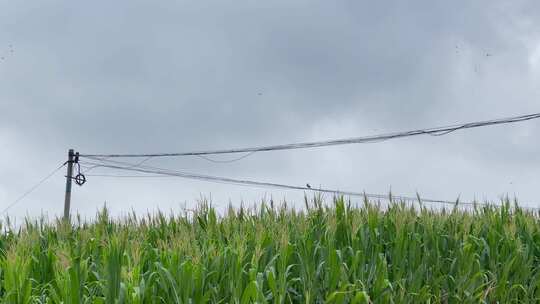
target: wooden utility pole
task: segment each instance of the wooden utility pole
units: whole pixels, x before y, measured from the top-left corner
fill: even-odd
[[[69,221],[70,217],[70,212],[71,192],[73,175],[74,151],[73,149],[70,149],[68,153],[67,169],[66,182],[65,198],[64,207],[64,220]]]

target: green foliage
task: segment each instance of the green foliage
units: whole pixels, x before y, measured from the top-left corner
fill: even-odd
[[[134,214],[113,221],[105,208],[99,213],[95,222],[74,224],[25,221],[25,225],[17,230],[6,228],[0,236],[0,303],[101,303],[106,304],[141,303],[355,303],[538,303],[540,299],[540,223],[538,215],[505,202],[503,207],[477,207],[473,210],[432,210],[422,206],[414,208],[398,201],[385,208],[367,201],[359,208],[354,208],[342,198],[336,198],[331,206],[326,206],[316,197],[301,211],[264,203],[257,209],[231,208],[221,217],[212,207],[203,204],[195,211],[181,215],[167,216],[161,213],[139,217]]]

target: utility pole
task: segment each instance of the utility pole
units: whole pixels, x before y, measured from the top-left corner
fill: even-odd
[[[70,149],[68,153],[67,169],[66,182],[65,198],[64,207],[64,219],[65,221],[69,221],[70,217],[70,212],[71,192],[73,176],[73,170],[74,156],[75,154],[73,149]]]

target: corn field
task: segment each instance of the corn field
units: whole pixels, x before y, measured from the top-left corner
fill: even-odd
[[[71,225],[58,221],[50,223],[44,220],[28,221],[20,228],[14,229],[5,224],[0,239],[0,302],[7,303],[353,303],[538,303],[540,299],[540,223],[537,215],[519,208],[507,201],[502,207],[479,207],[466,211],[455,208],[440,210],[409,206],[399,201],[384,208],[366,201],[354,208],[342,198],[337,198],[328,206],[315,197],[299,212],[282,204],[276,206],[271,202],[252,209],[230,207],[221,216],[207,204],[201,204],[197,210],[174,215],[156,214],[139,217],[133,213],[120,219],[112,219],[104,208],[91,223],[75,219]]]

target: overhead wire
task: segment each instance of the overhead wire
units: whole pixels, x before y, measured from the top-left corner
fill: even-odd
[[[136,154],[89,154],[81,153],[79,157],[123,158],[156,157],[200,156],[224,154],[243,153],[251,153],[267,151],[287,150],[312,148],[339,145],[371,143],[400,138],[424,135],[441,136],[463,129],[467,129],[526,121],[540,118],[540,113],[534,113],[525,115],[482,121],[458,124],[440,127],[412,130],[411,131],[387,133],[378,135],[348,138],[322,141],[305,142],[275,145],[215,150],[207,150],[170,153]]]
[[[237,158],[226,160],[219,160],[210,158],[204,155],[195,155],[198,157],[205,160],[215,163],[230,163],[234,162],[239,161],[248,157],[252,155],[258,151],[253,151]]]
[[[245,179],[238,179],[226,177],[199,174],[195,173],[152,167],[152,169],[146,168],[129,167],[109,164],[101,164],[102,167],[112,169],[136,172],[147,174],[158,174],[156,175],[126,175],[100,174],[94,176],[117,178],[138,178],[151,177],[153,178],[161,176],[176,177],[225,184],[232,184],[244,186],[252,186],[264,188],[270,188],[309,191],[319,193],[327,193],[335,195],[354,196],[380,200],[389,199],[389,195],[377,194],[362,192],[347,191],[332,189],[307,187],[278,183],[263,182]],[[427,203],[454,205],[467,205],[471,206],[478,205],[489,205],[475,202],[463,202],[458,200],[454,201],[406,196],[400,195],[391,195],[392,199],[400,201],[419,201]],[[540,210],[539,208],[527,207],[529,209],[536,210]]]
[[[67,164],[68,163],[63,163],[58,167],[48,174],[37,183],[26,191],[20,196],[11,203],[0,212],[0,215],[4,215],[7,211],[21,201],[49,179]]]
[[[107,164],[111,164],[123,166],[129,168],[141,168],[159,170],[166,170],[174,172],[183,172],[180,170],[176,170],[159,168],[147,165],[143,165],[143,162],[135,163],[125,161],[113,160],[105,158],[93,157],[88,157],[91,161],[80,160],[81,164],[90,169],[84,172],[86,174],[91,170],[102,167],[106,167]],[[88,174],[88,176],[92,176],[92,174]]]
[[[100,165],[105,168],[106,168],[152,174],[164,175],[183,178],[207,181],[229,184],[246,185],[257,186],[267,188],[277,188],[295,190],[315,191],[318,192],[340,194],[354,196],[365,196],[365,193],[358,192],[334,190],[319,188],[312,188],[301,186],[297,186],[284,184],[264,182],[242,179],[238,179],[193,173],[189,172],[177,171],[161,168],[148,169],[146,168],[131,168],[123,166],[103,164]],[[118,176],[109,176],[112,177],[120,177]],[[367,195],[371,196],[373,195],[369,194]]]
[[[100,162],[98,163],[89,163],[89,167],[82,162],[85,173],[100,167],[122,170],[128,170],[148,174],[155,174],[167,176],[174,176],[216,182],[264,187],[310,191],[374,198],[382,198],[387,196],[376,194],[370,194],[355,192],[297,186],[284,184],[263,182],[191,173],[147,166],[142,165],[153,157],[196,156],[215,163],[227,163],[241,160],[257,152],[283,150],[301,149],[350,144],[373,143],[393,139],[423,135],[442,136],[459,130],[526,121],[540,118],[540,113],[534,113],[525,115],[482,121],[432,128],[382,134],[378,135],[348,138],[332,140],[295,143],[231,149],[213,150],[207,150],[173,153],[137,154],[79,154],[79,156]],[[2,215],[34,191],[63,167],[67,163],[63,163],[1,211]],[[247,153],[240,157],[228,160],[218,160],[207,157],[207,155],[230,154],[234,153]],[[127,163],[109,160],[109,158],[141,158],[145,158],[137,163]],[[456,202],[428,199],[421,199],[425,202],[456,204]],[[418,199],[404,196],[393,196],[397,199],[412,200]],[[123,175],[113,177],[139,177]],[[95,174],[90,176],[107,176],[105,175]]]
[[[387,133],[378,135],[322,141],[306,142],[287,144],[240,148],[217,150],[207,150],[173,153],[137,154],[80,154],[80,156],[91,160],[98,161],[98,163],[88,163],[92,166],[86,172],[99,167],[132,171],[145,174],[159,174],[154,176],[146,175],[118,175],[94,174],[88,176],[93,176],[126,178],[172,176],[222,183],[263,187],[310,191],[355,196],[360,196],[379,199],[388,197],[384,195],[325,189],[320,189],[283,184],[262,182],[250,180],[238,179],[193,173],[147,166],[143,166],[143,163],[154,157],[195,156],[216,163],[226,163],[241,160],[257,152],[267,151],[300,149],[359,143],[374,143],[393,139],[423,135],[438,136],[446,135],[459,130],[526,121],[540,118],[540,112],[519,116],[438,127],[400,132]],[[208,155],[231,154],[234,153],[246,153],[246,155],[230,160],[218,160],[208,157]],[[138,158],[145,157],[143,161],[136,163],[123,162],[109,159],[112,158]],[[452,204],[457,202],[431,199],[421,199],[425,202]],[[412,200],[419,199],[405,196],[393,196],[397,199]],[[463,205],[471,205],[476,203],[459,202]]]
[[[175,176],[161,175],[124,175],[106,174],[88,174],[85,176],[94,177],[101,177],[120,178],[171,178]]]

